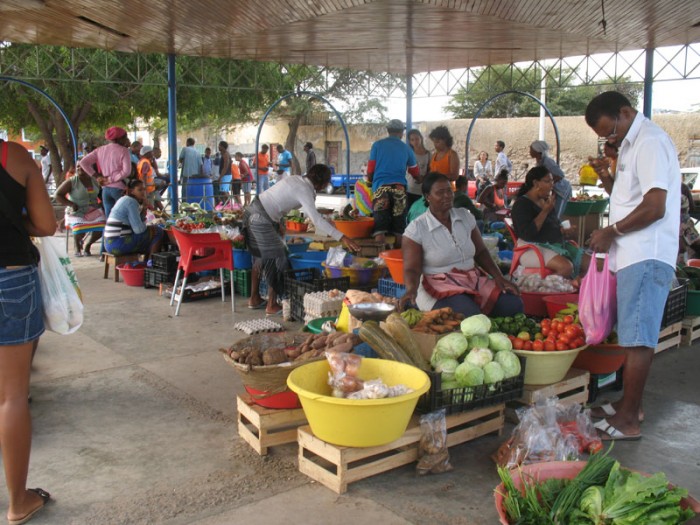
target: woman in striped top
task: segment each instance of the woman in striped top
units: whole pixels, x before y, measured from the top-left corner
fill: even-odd
[[[146,226],[142,214],[146,208],[141,206],[146,202],[146,191],[143,182],[137,179],[129,179],[126,194],[118,200],[112,209],[107,221],[104,232],[105,248],[107,252],[116,255],[139,253],[147,254],[149,258],[160,249],[164,232],[159,226]]]

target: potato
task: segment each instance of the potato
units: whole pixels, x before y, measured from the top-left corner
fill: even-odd
[[[265,365],[274,365],[282,363],[287,361],[287,356],[284,349],[278,348],[271,348],[262,353],[262,360]]]

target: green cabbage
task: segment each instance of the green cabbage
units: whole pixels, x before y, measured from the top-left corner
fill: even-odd
[[[499,363],[493,361],[486,364],[483,369],[484,373],[484,383],[489,384],[494,384],[503,380],[505,376],[504,370]]]
[[[487,348],[475,348],[470,350],[466,357],[465,361],[471,364],[480,368],[483,368],[485,365],[493,360],[493,353]]]
[[[489,344],[490,340],[489,335],[483,334],[478,334],[468,338],[468,350],[471,350],[473,348],[489,348],[490,346]]]
[[[438,352],[441,356],[454,359],[458,359],[467,350],[468,342],[466,338],[461,333],[451,333],[440,339],[437,343],[433,353]]]
[[[500,351],[495,354],[494,361],[501,365],[505,374],[506,379],[519,376],[521,370],[521,366],[520,361],[517,355],[510,351]]]
[[[437,362],[434,368],[436,372],[440,372],[442,376],[442,381],[453,379],[454,377],[455,369],[457,368],[458,364],[457,360],[449,358],[444,358]]]
[[[512,350],[512,343],[506,334],[501,332],[489,333],[488,337],[489,341],[487,346],[492,350],[497,352],[504,351],[508,351]]]
[[[441,385],[441,390],[449,390],[457,388],[461,387],[460,386],[460,385],[457,381],[453,379],[447,381],[443,379]]]
[[[462,321],[460,325],[461,330],[464,336],[469,337],[480,334],[488,334],[491,327],[491,322],[489,318],[481,313],[467,318]]]
[[[461,387],[462,386],[469,387],[478,386],[484,383],[484,371],[479,367],[465,361],[459,365],[455,371],[455,379]]]

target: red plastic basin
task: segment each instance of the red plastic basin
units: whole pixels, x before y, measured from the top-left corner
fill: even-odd
[[[267,392],[258,390],[245,385],[245,389],[251,396],[252,401],[256,404],[266,408],[279,409],[287,409],[302,408],[297,394],[289,390],[284,391],[276,394],[268,395]]]
[[[141,287],[144,285],[144,276],[146,263],[128,264],[129,263],[120,265],[117,267],[126,285]]]
[[[543,298],[543,300],[546,306],[548,316],[553,319],[559,312],[561,310],[566,308],[568,303],[573,303],[578,304],[579,294],[577,293],[568,293],[564,294],[558,294],[548,295]]]
[[[618,345],[610,344],[601,344],[591,346],[580,352],[576,359],[572,365],[573,368],[588,370],[591,374],[610,374],[618,371],[624,363],[626,353],[625,348]]]

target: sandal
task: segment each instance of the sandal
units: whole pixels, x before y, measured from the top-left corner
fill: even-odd
[[[40,488],[36,488],[32,489],[27,489],[27,490],[35,493],[40,496],[42,500],[42,504],[38,507],[28,513],[23,517],[12,520],[8,519],[8,525],[21,525],[26,523],[32,519],[36,514],[44,508],[51,498],[50,494],[46,491]]]
[[[599,432],[600,437],[602,441],[635,441],[640,440],[642,436],[641,433],[637,434],[625,434],[603,419],[594,424],[594,426]]]

